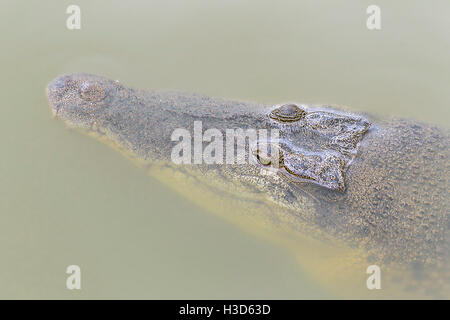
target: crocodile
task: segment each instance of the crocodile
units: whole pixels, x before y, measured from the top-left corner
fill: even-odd
[[[378,265],[382,271],[383,288],[381,297],[417,297],[450,298],[449,237],[449,130],[413,120],[354,113],[345,107],[291,103],[275,105],[229,100],[182,92],[143,90],[126,87],[117,81],[90,74],[77,73],[58,76],[48,84],[46,91],[52,113],[72,128],[76,128],[110,145],[154,176],[201,205],[219,214],[231,222],[261,236],[269,238],[295,251],[305,268],[337,292],[348,291],[351,298],[368,292],[365,283],[367,265]],[[278,139],[262,137],[254,144],[245,142],[245,161],[226,163],[219,161],[211,163],[174,163],[173,150],[181,142],[172,135],[179,127],[193,133],[196,123],[201,122],[201,131],[215,129],[215,138],[226,135],[228,130],[277,129]],[[202,140],[200,150],[204,150],[213,139]],[[260,151],[259,145],[266,145],[265,152]],[[232,141],[233,146],[243,142]]]

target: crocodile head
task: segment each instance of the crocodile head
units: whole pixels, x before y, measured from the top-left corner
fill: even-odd
[[[369,122],[363,117],[326,108],[312,108],[304,105],[290,104],[268,106],[251,103],[229,101],[182,93],[142,91],[124,87],[119,82],[88,74],[68,74],[55,79],[47,86],[47,94],[53,114],[71,126],[100,134],[139,158],[151,162],[159,161],[170,163],[175,153],[187,156],[177,163],[189,163],[198,167],[221,168],[222,175],[240,176],[251,184],[260,185],[276,183],[267,177],[280,176],[294,184],[314,184],[323,188],[339,192],[345,192],[345,171],[357,152],[358,144],[369,127]],[[229,131],[244,134],[244,140],[232,137],[233,161],[228,150],[219,151],[231,143],[227,140]],[[246,150],[242,163],[238,163],[233,152],[240,147]],[[200,130],[200,148],[195,140],[195,130]],[[181,147],[187,147],[180,152],[180,140],[194,138],[193,143],[184,141]],[[195,154],[199,149],[202,154],[198,162]],[[208,162],[205,153],[213,156]],[[226,140],[220,145],[219,139]],[[265,135],[259,133],[266,129]],[[255,131],[254,137],[251,130]]]

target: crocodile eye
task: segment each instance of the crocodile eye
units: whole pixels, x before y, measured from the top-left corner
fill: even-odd
[[[264,154],[262,153],[260,148],[256,147],[252,152],[253,154],[261,165],[265,166],[269,166],[271,163],[272,162],[269,155],[268,156],[267,152]]]
[[[263,165],[265,166],[269,166],[271,163],[271,159],[268,157],[266,157],[260,156],[258,153],[257,157],[258,161]]]
[[[81,85],[79,91],[81,98],[86,101],[93,102],[97,102],[102,100],[105,98],[106,94],[104,90],[98,83],[85,81]]]
[[[260,143],[257,148],[253,151],[253,153],[259,163],[263,166],[270,166],[275,168],[279,168],[282,164],[282,156],[279,149],[276,145]]]
[[[303,118],[306,114],[306,112],[295,104],[285,104],[274,110],[269,114],[269,117],[276,120],[284,122],[292,122],[297,121]]]

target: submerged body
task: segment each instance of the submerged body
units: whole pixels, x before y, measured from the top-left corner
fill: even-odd
[[[58,77],[49,84],[47,92],[53,113],[71,126],[82,129],[113,145],[157,176],[165,174],[167,180],[177,180],[178,191],[196,193],[189,188],[198,187],[197,200],[207,193],[205,202],[215,196],[223,199],[226,204],[235,203],[240,212],[236,213],[223,209],[221,214],[237,220],[262,221],[260,230],[276,229],[290,239],[291,246],[295,247],[298,240],[306,235],[321,242],[346,246],[355,252],[357,262],[343,262],[351,272],[359,272],[365,277],[365,268],[373,263],[380,266],[385,275],[386,287],[401,287],[405,292],[425,296],[450,298],[450,269],[448,265],[450,255],[448,202],[449,184],[449,136],[447,131],[410,120],[394,119],[384,120],[369,116],[363,116],[328,107],[311,107],[294,105],[274,106],[217,99],[191,94],[146,91],[127,88],[117,82],[93,75],[75,74]],[[171,157],[174,144],[172,134],[177,127],[193,131],[194,121],[201,121],[203,130],[214,128],[223,133],[228,129],[278,129],[280,133],[280,157],[275,170],[264,161],[247,162],[242,164],[174,164]]]

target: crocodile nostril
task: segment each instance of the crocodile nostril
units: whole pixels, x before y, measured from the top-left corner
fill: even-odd
[[[276,120],[284,122],[292,122],[297,121],[301,119],[306,115],[306,111],[300,108],[295,104],[285,104],[274,110],[269,114],[269,117]]]
[[[97,102],[102,100],[105,98],[106,94],[103,88],[97,83],[93,83],[86,81],[81,84],[79,92],[82,98],[87,101],[92,102]]]

